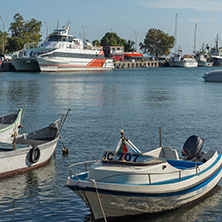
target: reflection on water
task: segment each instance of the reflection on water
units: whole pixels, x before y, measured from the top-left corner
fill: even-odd
[[[124,129],[127,136],[138,148],[145,152],[155,148],[159,146],[159,127],[162,127],[162,137],[163,145],[170,146],[180,152],[186,139],[193,134],[199,135],[205,139],[203,150],[216,149],[222,153],[221,143],[222,107],[221,95],[222,84],[208,84],[202,80],[203,73],[216,67],[185,69],[159,68],[146,69],[116,70],[110,72],[96,73],[21,73],[0,73],[0,114],[11,112],[23,107],[27,104],[23,121],[24,132],[30,132],[44,127],[59,118],[70,108],[71,109],[61,133],[64,142],[70,153],[63,157],[61,151],[63,145],[59,142],[57,148],[57,155],[44,167],[22,174],[0,180],[1,191],[0,196],[0,221],[79,221],[90,220],[90,212],[83,202],[70,190],[63,186],[69,174],[69,165],[76,162],[88,160],[101,159],[104,150],[114,150],[119,140],[120,130]],[[167,213],[150,216],[136,217],[136,221],[180,221],[207,221],[221,219],[222,204],[221,197],[222,197],[220,188],[216,193],[198,204]]]
[[[37,197],[41,191],[41,187],[43,184],[46,185],[45,182],[47,182],[47,184],[55,184],[56,177],[55,164],[55,160],[51,160],[48,164],[38,169],[30,171],[28,171],[24,173],[10,177],[5,178],[0,180],[1,193],[0,200],[7,198],[28,197],[32,198],[33,197]]]

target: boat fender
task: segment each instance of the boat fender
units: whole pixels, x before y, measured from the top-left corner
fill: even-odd
[[[39,160],[40,156],[40,149],[38,147],[34,146],[33,145],[32,149],[30,149],[29,153],[28,158],[31,163],[35,163]]]

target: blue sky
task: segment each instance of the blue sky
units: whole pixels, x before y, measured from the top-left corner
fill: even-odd
[[[85,29],[86,38],[90,41],[97,39],[99,40],[104,36],[106,32],[116,32],[122,38],[136,41],[136,31],[137,35],[137,40],[138,44],[143,41],[147,32],[151,28],[157,28],[171,35],[175,34],[175,20],[176,14],[178,14],[177,33],[177,45],[181,47],[184,53],[192,53],[194,46],[194,37],[195,23],[197,25],[196,50],[200,49],[203,43],[208,44],[212,47],[215,45],[215,40],[217,33],[222,40],[222,31],[221,27],[222,21],[222,0],[111,0],[43,0],[0,0],[0,15],[5,22],[5,31],[9,28],[10,22],[13,22],[13,17],[16,13],[20,13],[26,21],[34,18],[43,22],[42,27],[42,38],[45,39],[46,35],[46,21],[49,34],[57,27],[57,20],[60,27],[66,24],[68,20],[71,20],[71,28],[70,33],[79,38],[79,33],[83,33],[83,25]],[[0,19],[0,28],[2,32],[2,22]],[[218,46],[222,46],[221,41]]]

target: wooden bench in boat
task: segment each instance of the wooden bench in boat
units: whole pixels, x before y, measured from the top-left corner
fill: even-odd
[[[47,138],[35,140],[36,139],[27,139],[19,138],[16,143],[16,144],[20,144],[33,145],[40,145],[48,142],[52,140],[52,139]]]

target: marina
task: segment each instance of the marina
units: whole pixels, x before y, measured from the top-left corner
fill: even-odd
[[[150,152],[160,145],[158,128],[162,128],[162,145],[169,145],[179,153],[183,148],[184,142],[192,135],[197,135],[204,139],[203,152],[216,149],[221,155],[221,112],[222,108],[221,97],[221,83],[215,82],[205,82],[202,76],[207,72],[221,68],[217,67],[200,67],[189,69],[172,67],[155,67],[151,68],[117,69],[105,72],[23,72],[0,72],[0,114],[16,112],[27,103],[22,123],[24,132],[32,132],[40,129],[60,118],[67,110],[71,109],[62,130],[62,139],[58,141],[55,154],[45,166],[0,180],[1,188],[0,204],[1,208],[0,214],[3,221],[94,221],[90,210],[81,199],[64,185],[70,175],[69,166],[76,163],[93,160],[101,160],[105,151],[115,151],[120,136],[119,131],[124,128],[125,134],[142,153]],[[169,212],[137,216],[136,220],[140,222],[151,221],[175,221],[179,219],[185,222],[198,221],[218,221],[222,219],[221,213],[222,207],[222,181],[219,181],[218,185],[202,199],[187,206]],[[63,146],[62,141],[69,151],[65,156],[62,151]],[[81,165],[77,171],[82,172],[86,167]],[[128,221],[135,221],[135,217],[126,219]]]

